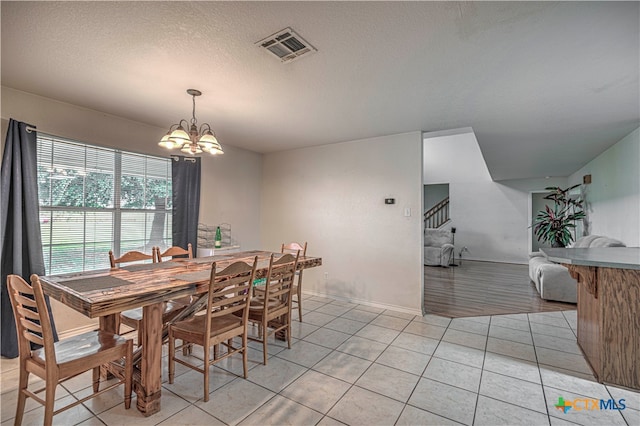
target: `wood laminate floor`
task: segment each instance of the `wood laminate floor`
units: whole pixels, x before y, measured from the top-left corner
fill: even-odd
[[[459,266],[446,268],[425,266],[425,309],[427,314],[435,314],[450,317],[457,317],[544,312],[576,309],[576,305],[567,303],[546,301],[540,298],[533,283],[529,279],[527,265],[475,261],[465,261]]]

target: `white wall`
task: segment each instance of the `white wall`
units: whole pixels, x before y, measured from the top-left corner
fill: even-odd
[[[12,118],[37,126],[41,131],[97,145],[112,147],[153,155],[168,156],[168,152],[156,144],[167,130],[132,121],[5,87],[1,89],[1,112],[3,118]],[[233,234],[243,249],[260,248],[260,198],[262,167],[262,154],[227,146],[221,141],[225,154],[217,157],[203,156],[200,221],[212,224],[226,222],[231,224]],[[59,329],[65,330],[79,323],[86,323],[85,317],[55,303],[54,312]],[[6,137],[6,123],[3,119],[2,140]]]
[[[581,183],[584,175],[592,174],[592,183],[584,186],[589,226],[589,234],[596,235],[603,235],[623,241],[627,246],[640,246],[640,128],[634,131],[569,177],[569,185]]]
[[[461,131],[443,136],[439,134],[425,134],[424,145],[424,184],[441,183],[449,182],[450,211],[451,223],[444,228],[456,227],[455,244],[457,255],[462,247],[468,247],[469,253],[464,253],[464,259],[513,263],[527,263],[530,244],[530,208],[529,192],[541,190],[548,186],[566,186],[567,178],[535,179],[528,179],[494,182],[491,178],[474,135],[471,129]]]
[[[421,217],[423,187],[421,181],[421,133],[409,133],[268,154],[264,156],[261,234],[265,249],[278,250],[283,241],[308,241],[308,254],[322,256],[324,265],[304,272],[304,291],[333,296],[355,302],[400,309],[417,314],[421,314],[423,274],[422,261]],[[396,198],[396,205],[384,205],[384,198]],[[404,208],[410,208],[412,215],[404,218]]]
[[[202,164],[200,222],[215,225],[228,222],[231,226],[232,239],[241,246],[242,251],[261,248],[260,229],[262,162],[262,154],[223,145],[225,155],[212,158],[205,158]]]

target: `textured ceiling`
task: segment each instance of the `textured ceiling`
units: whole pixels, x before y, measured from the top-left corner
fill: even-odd
[[[530,2],[28,2],[1,2],[2,85],[164,128],[191,113],[191,101],[184,91],[192,86],[204,92],[197,102],[197,118],[212,124],[221,143],[261,152],[269,152],[418,130],[433,131],[472,126],[492,176],[495,180],[545,176],[567,176],[638,126],[640,118],[639,82],[640,20],[638,2]],[[253,43],[289,25],[316,48],[319,52],[283,65]]]

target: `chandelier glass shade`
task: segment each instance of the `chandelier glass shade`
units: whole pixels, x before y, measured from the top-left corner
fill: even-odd
[[[169,149],[178,149],[187,154],[194,155],[206,152],[216,156],[224,153],[220,144],[217,140],[213,131],[208,123],[204,123],[198,128],[197,121],[195,114],[195,97],[202,94],[199,90],[193,89],[188,89],[187,93],[192,96],[193,104],[192,118],[189,122],[183,118],[179,123],[172,125],[167,133],[162,138],[158,144],[162,147]]]

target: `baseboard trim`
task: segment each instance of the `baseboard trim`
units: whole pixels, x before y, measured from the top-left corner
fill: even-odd
[[[526,265],[528,264],[528,260],[522,261],[515,261],[496,260],[480,259],[470,258],[472,257],[466,258],[466,257],[462,259],[463,263],[467,261],[477,262],[492,263],[509,264],[522,265]],[[459,264],[460,263],[460,259],[458,257],[455,261]]]
[[[314,292],[310,291],[303,291],[303,294],[314,296],[329,298],[340,301],[368,306],[382,309],[386,309],[418,316],[423,316],[422,311],[390,304],[377,303],[365,300],[355,298],[351,298],[335,295],[323,293]]]

